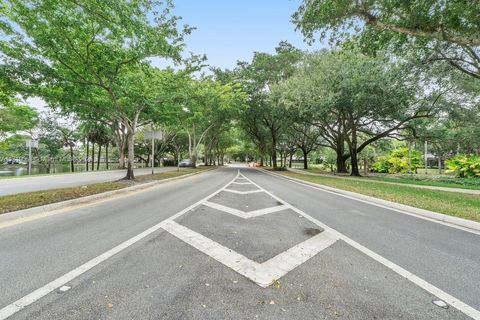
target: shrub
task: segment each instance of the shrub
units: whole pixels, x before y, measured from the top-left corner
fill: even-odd
[[[164,167],[175,166],[177,165],[177,161],[173,159],[164,159],[163,161],[163,165]]]
[[[472,155],[468,155],[460,154],[446,161],[446,165],[448,169],[447,172],[455,173],[457,177],[465,178],[465,177],[469,178],[480,177],[480,156]]]
[[[384,173],[408,173],[409,165],[408,148],[401,148],[393,150],[388,156],[380,157],[378,161],[374,163],[371,167],[371,171],[375,172]],[[410,154],[411,160],[411,170],[414,171],[423,165],[422,156],[420,152],[415,150],[411,150]]]
[[[283,167],[274,167],[273,170],[276,171],[287,171],[287,169],[284,165]]]

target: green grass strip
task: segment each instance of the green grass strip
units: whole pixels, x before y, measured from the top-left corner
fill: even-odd
[[[170,171],[159,173],[152,175],[142,175],[137,177],[135,182],[123,180],[101,183],[91,184],[83,186],[48,190],[22,193],[12,195],[0,196],[0,214],[16,211],[49,204],[88,196],[114,190],[122,189],[137,184],[162,180],[180,176],[204,170],[207,168],[200,168],[194,169],[188,168],[177,171]]]
[[[475,221],[480,222],[480,195],[476,195],[424,189],[413,188],[406,186],[391,185],[369,181],[367,182],[350,179],[342,179],[319,176],[315,176],[290,172],[278,172],[281,174],[306,181],[362,194],[415,207],[445,214]]]

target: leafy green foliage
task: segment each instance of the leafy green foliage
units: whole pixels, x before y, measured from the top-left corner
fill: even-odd
[[[33,128],[38,122],[38,114],[35,110],[28,106],[21,104],[15,99],[10,99],[4,104],[2,104],[0,99],[0,136],[6,133],[14,133],[20,131],[28,130]]]
[[[446,161],[447,169],[448,167],[448,172],[453,172],[458,177],[467,177],[471,178],[476,177],[480,177],[480,156],[474,155],[468,155],[460,154]]]
[[[400,148],[394,150],[387,156],[380,157],[380,159],[371,166],[371,170],[375,172],[382,173],[390,173],[394,174],[399,173],[408,173],[409,168],[409,162],[411,162],[411,170],[413,171],[417,169],[423,165],[422,155],[419,151],[413,150],[410,151],[410,158],[408,148]]]
[[[390,49],[402,55],[406,53],[414,54],[428,61],[446,61],[453,67],[470,76],[480,79],[480,57],[479,53],[480,43],[480,7],[477,1],[452,0],[444,1],[404,0],[305,0],[293,17],[294,21],[308,39],[313,40],[319,31],[321,38],[329,38],[332,43],[353,41],[367,52],[373,53],[379,50]]]

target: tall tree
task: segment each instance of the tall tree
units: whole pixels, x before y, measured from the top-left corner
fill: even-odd
[[[285,127],[287,120],[286,115],[281,105],[275,98],[270,95],[273,86],[278,83],[289,78],[295,70],[295,66],[302,56],[302,52],[286,42],[280,42],[274,54],[255,52],[252,63],[240,62],[234,72],[234,79],[242,85],[244,91],[248,93],[248,107],[242,113],[241,120],[246,132],[257,145],[261,152],[268,152],[271,157],[273,166],[277,167],[277,144],[282,131]]]
[[[183,36],[191,30],[187,26],[181,33],[177,27],[178,17],[171,16],[172,1],[163,2],[152,0],[129,1],[125,0],[108,0],[104,1],[86,0],[81,2],[65,0],[11,0],[4,3],[1,9],[5,18],[0,25],[3,36],[0,45],[4,60],[9,64],[11,76],[21,79],[28,89],[36,94],[48,96],[55,88],[68,86],[73,90],[69,93],[78,96],[75,91],[94,90],[108,97],[110,103],[104,106],[97,106],[124,127],[127,135],[128,157],[127,179],[133,179],[133,164],[134,158],[133,143],[139,117],[144,108],[143,104],[128,97],[130,86],[146,79],[144,72],[144,62],[151,57],[172,58],[180,61],[180,53],[183,47]]]
[[[373,52],[379,49],[392,49],[401,54],[408,52],[417,54],[426,61],[445,61],[458,70],[476,79],[480,79],[480,6],[478,1],[450,0],[446,1],[430,0],[349,0],[344,1],[330,0],[305,0],[293,17],[298,27],[309,40],[313,40],[319,32],[321,38],[329,37],[332,42],[337,42],[351,39],[352,35],[357,33],[359,42],[365,50]]]
[[[360,175],[357,155],[368,145],[382,138],[395,135],[413,119],[429,117],[434,115],[443,91],[432,90],[424,94],[416,75],[410,75],[408,67],[399,62],[394,64],[381,56],[374,58],[353,52],[339,51],[328,52],[324,51],[312,55],[304,62],[296,75],[283,83],[278,90],[284,92],[285,103],[289,103],[292,108],[300,108],[300,112],[310,116],[313,124],[319,128],[326,145],[337,151],[337,163],[341,163],[338,169],[344,168],[341,162],[351,158],[352,175]],[[343,150],[346,144],[347,151]]]

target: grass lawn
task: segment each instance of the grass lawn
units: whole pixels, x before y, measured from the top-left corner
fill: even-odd
[[[433,190],[421,189],[416,189],[402,186],[348,179],[340,179],[332,177],[316,176],[301,174],[285,171],[277,172],[277,173],[306,181],[354,192],[415,207],[480,222],[480,195],[475,195]]]
[[[463,178],[438,178],[440,179],[433,178],[430,180],[427,178],[418,179],[414,178],[405,178],[397,177],[399,178],[387,177],[381,177],[380,176],[376,177],[366,178],[369,179],[380,181],[400,183],[407,184],[419,185],[434,186],[442,187],[457,188],[475,190],[480,190],[480,178],[469,178],[471,179]]]
[[[12,195],[0,196],[0,214],[58,202],[82,197],[109,191],[125,188],[136,184],[167,179],[205,170],[208,168],[198,168],[196,169],[188,168],[178,171],[171,171],[159,173],[153,175],[146,175],[138,176],[134,182],[130,181],[122,180],[111,182],[92,184],[83,186],[49,190],[23,193]]]
[[[397,183],[418,185],[433,186],[465,189],[476,190],[480,190],[480,178],[456,178],[452,176],[443,176],[427,175],[419,173],[410,177],[407,175],[394,175],[390,176],[380,175],[372,175],[361,177],[352,177],[355,179],[363,179],[371,181],[372,180]],[[330,175],[333,173],[323,170],[319,168],[312,167],[307,170],[307,172]],[[342,175],[341,177],[350,178],[349,174]]]

